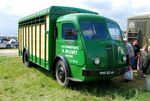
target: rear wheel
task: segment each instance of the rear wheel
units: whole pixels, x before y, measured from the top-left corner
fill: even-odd
[[[23,57],[23,61],[26,66],[29,67],[31,66],[31,62],[29,60],[27,51],[25,51]]]
[[[70,82],[67,76],[67,69],[66,71],[67,66],[66,68],[65,65],[63,61],[62,60],[58,60],[56,65],[55,74],[57,80],[59,84],[65,87],[69,86],[69,82]]]

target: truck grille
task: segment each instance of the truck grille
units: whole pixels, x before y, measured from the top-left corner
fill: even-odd
[[[114,66],[117,67],[118,63],[118,46],[116,45],[114,45],[114,55],[115,61],[114,62]]]
[[[110,69],[114,68],[113,63],[114,59],[113,61],[113,50],[111,45],[107,45],[106,47],[107,51],[107,68],[109,69],[112,68]]]

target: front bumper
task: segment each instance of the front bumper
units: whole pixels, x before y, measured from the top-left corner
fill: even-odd
[[[105,70],[97,69],[83,69],[82,71],[82,75],[85,76],[103,76],[116,75],[120,75],[126,72],[127,70],[127,65],[126,67],[118,69]]]

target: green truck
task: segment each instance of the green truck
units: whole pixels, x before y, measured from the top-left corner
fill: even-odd
[[[61,86],[68,86],[70,83],[70,81],[83,82],[96,81],[104,79],[110,79],[125,72],[127,68],[126,59],[125,49],[125,45],[122,39],[122,34],[119,26],[116,22],[112,20],[99,15],[95,12],[78,8],[57,6],[53,6],[46,9],[23,18],[19,20],[18,36],[19,40],[19,53],[22,57],[23,63],[29,67],[32,62],[52,72],[53,75]]]

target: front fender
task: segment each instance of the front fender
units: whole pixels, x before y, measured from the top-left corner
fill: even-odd
[[[52,71],[53,73],[51,74],[55,75],[54,72],[55,74],[55,69],[57,61],[60,59],[64,62],[66,70],[67,70],[67,77],[70,77],[71,76],[70,67],[70,66],[67,59],[63,56],[59,56],[61,55],[57,56],[56,56],[53,61]]]

